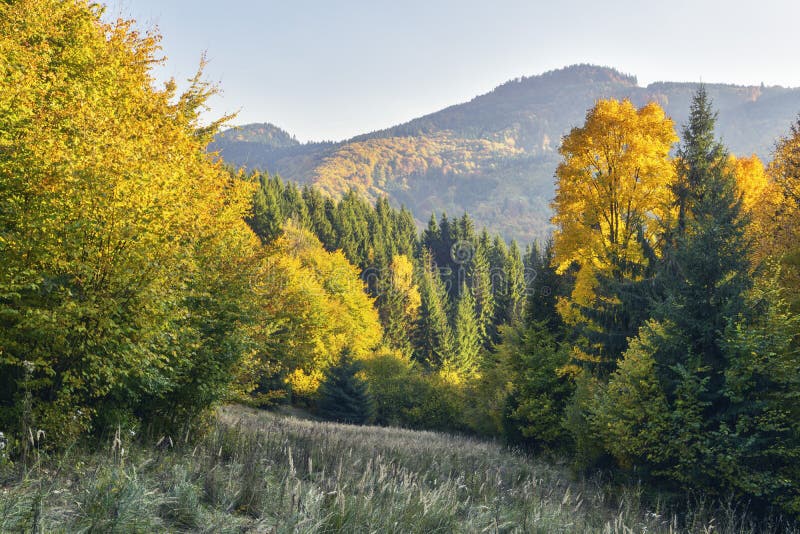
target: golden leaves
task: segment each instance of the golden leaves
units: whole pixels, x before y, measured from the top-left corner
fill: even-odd
[[[583,127],[573,129],[564,139],[560,149],[563,159],[556,172],[558,181],[552,222],[557,226],[555,239],[557,268],[562,272],[574,262],[605,270],[613,268],[612,263],[639,262],[642,258],[642,251],[637,239],[639,230],[651,245],[655,245],[660,225],[670,216],[670,186],[675,176],[674,167],[668,156],[670,148],[677,139],[672,122],[658,105],[652,103],[637,110],[629,101],[602,100],[588,113]]]

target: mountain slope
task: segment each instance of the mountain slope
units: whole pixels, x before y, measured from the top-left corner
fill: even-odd
[[[479,223],[510,237],[526,241],[544,236],[549,230],[549,202],[554,192],[553,174],[558,161],[557,151],[561,136],[582,123],[587,110],[599,98],[628,98],[638,105],[654,100],[663,106],[679,127],[687,118],[691,96],[698,84],[659,82],[640,88],[635,78],[606,67],[579,65],[531,77],[514,79],[479,97],[391,128],[362,135],[339,143],[297,143],[286,133],[270,125],[251,125],[221,133],[213,147],[231,164],[268,170],[301,183],[311,183],[336,196],[352,187],[371,198],[387,195],[393,202],[407,205],[421,222],[426,220],[432,211],[446,211],[454,216],[468,210]],[[734,154],[756,154],[768,160],[775,138],[784,133],[800,108],[800,89],[712,84],[706,86],[719,112],[718,132]]]

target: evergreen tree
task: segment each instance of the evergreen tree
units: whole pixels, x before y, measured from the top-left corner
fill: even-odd
[[[525,276],[522,258],[516,242],[512,241],[505,256],[502,271],[493,271],[492,280],[493,286],[499,285],[503,291],[496,292],[502,300],[498,303],[494,321],[495,325],[508,324],[517,324],[523,318],[525,303]]]
[[[410,260],[404,255],[398,255],[393,258],[389,268],[381,270],[380,291],[376,300],[376,304],[384,331],[384,337],[389,346],[399,350],[406,355],[410,355],[413,349],[411,333],[418,318],[420,303],[420,294],[413,281],[413,266]]]
[[[465,282],[463,282],[456,308],[453,324],[453,328],[455,340],[455,350],[454,359],[446,363],[449,368],[464,377],[471,377],[478,371],[481,346],[481,340],[475,312],[475,300]]]
[[[723,344],[729,363],[725,373],[725,397],[729,403],[723,422],[714,438],[716,444],[724,444],[725,454],[718,454],[718,472],[723,474],[726,485],[749,496],[755,496],[760,504],[777,503],[783,510],[795,515],[800,514],[800,434],[800,349],[798,343],[800,316],[791,311],[778,284],[777,277],[762,282],[748,294],[748,306],[753,312],[751,318],[731,323],[725,334]]]
[[[283,189],[282,199],[280,199],[281,205],[281,210],[283,214],[287,219],[291,219],[297,226],[309,229],[311,228],[311,220],[309,216],[308,210],[302,195],[298,187],[292,182],[287,182]]]
[[[421,245],[432,254],[438,249],[440,238],[440,230],[435,213],[432,213],[430,217],[426,228],[423,230],[421,238]]]
[[[512,386],[503,406],[503,424],[506,437],[512,441],[522,441],[536,450],[561,448],[568,443],[568,435],[562,424],[565,409],[574,390],[574,381],[572,375],[564,370],[569,361],[569,354],[558,345],[546,322],[539,321],[505,329],[502,342],[497,348],[497,358],[505,380]]]
[[[673,324],[679,334],[688,344],[685,351],[664,353],[657,357],[658,368],[670,399],[675,386],[672,370],[677,365],[685,365],[687,358],[699,357],[703,376],[709,379],[707,399],[712,412],[721,410],[723,376],[727,362],[719,338],[729,322],[744,312],[744,296],[751,285],[749,274],[748,246],[745,236],[745,224],[735,180],[726,167],[727,155],[723,146],[714,139],[713,131],[716,118],[705,90],[700,88],[693,99],[689,121],[684,130],[684,141],[679,152],[678,186],[676,192],[679,213],[677,228],[665,250],[661,278],[666,300],[656,308],[655,317],[661,321]]]
[[[654,319],[646,323],[631,344],[599,403],[594,409],[596,426],[605,437],[607,448],[625,465],[636,465],[656,476],[676,482],[682,487],[701,487],[713,493],[732,486],[725,483],[737,446],[731,446],[730,436],[744,430],[750,419],[740,417],[748,411],[744,404],[736,402],[730,388],[734,377],[736,352],[727,347],[724,334],[729,325],[746,319],[745,297],[751,286],[744,223],[735,181],[725,164],[727,157],[725,150],[713,137],[715,117],[705,91],[701,88],[694,97],[679,156],[679,176],[676,191],[678,218],[675,228],[669,232],[658,279],[664,300],[655,306]],[[759,351],[748,349],[746,358],[757,356]]]
[[[552,240],[548,240],[543,250],[539,250],[538,244],[534,244],[529,250],[526,258],[528,277],[526,292],[524,319],[526,325],[530,326],[538,322],[544,322],[549,332],[558,336],[562,329],[563,325],[561,317],[557,309],[558,296],[569,293],[564,287],[564,275],[559,275],[553,265],[554,250]]]
[[[280,234],[285,221],[279,200],[279,196],[276,192],[276,187],[282,187],[280,183],[274,181],[266,174],[257,175],[258,185],[254,192],[252,213],[245,221],[264,243],[269,243],[275,240]]]
[[[326,200],[317,188],[307,186],[303,188],[302,195],[304,201],[306,205],[310,220],[310,228],[323,244],[327,250],[332,251],[335,240],[335,236],[333,226],[329,217]]]
[[[488,236],[485,231],[474,250],[474,254],[469,264],[469,269],[467,273],[467,281],[475,299],[475,312],[478,323],[478,330],[482,344],[488,348],[497,334],[494,322],[495,304],[490,274],[490,269],[488,257]]]
[[[375,414],[374,402],[369,392],[367,383],[356,375],[362,370],[362,365],[358,362],[346,350],[341,353],[339,361],[325,372],[325,377],[319,388],[319,398],[317,402],[317,413],[325,419],[345,423],[363,425],[373,421]]]
[[[490,285],[492,289],[493,299],[495,303],[495,313],[493,319],[495,327],[508,322],[509,293],[508,282],[506,278],[506,269],[508,265],[508,248],[505,242],[499,235],[495,235],[489,247],[488,253],[490,280]],[[499,338],[492,341],[497,342]]]
[[[448,308],[449,304],[443,283],[435,270],[430,254],[424,250],[421,260],[419,288],[421,300],[415,336],[415,356],[416,360],[432,368],[437,369],[446,361],[452,360],[455,352],[453,334],[448,319]]]
[[[412,213],[406,208],[402,206],[399,212],[395,212],[396,216],[395,227],[396,231],[393,240],[396,244],[398,254],[404,255],[408,257],[412,257],[416,250],[418,239],[417,226]]]

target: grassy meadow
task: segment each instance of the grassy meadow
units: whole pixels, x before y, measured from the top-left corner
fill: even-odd
[[[513,451],[495,443],[458,436],[393,428],[363,427],[304,420],[236,406],[221,409],[206,436],[147,440],[122,430],[91,454],[75,452],[86,447],[73,447],[59,457],[32,457],[29,467],[5,465],[0,488],[0,532],[373,532],[377,533],[480,532],[721,532],[785,532],[790,528],[778,520],[769,525],[750,523],[743,510],[691,503],[688,514],[679,519],[656,506],[646,506],[637,487],[618,488],[598,480],[573,480],[566,468]]]

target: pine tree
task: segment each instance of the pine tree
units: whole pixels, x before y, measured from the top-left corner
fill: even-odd
[[[375,407],[366,382],[357,376],[362,369],[361,364],[352,358],[347,350],[342,352],[338,362],[326,371],[324,381],[320,384],[317,411],[319,415],[326,419],[345,423],[361,425],[372,422],[375,415]]]
[[[533,322],[525,326],[518,325],[503,330],[502,342],[497,349],[497,360],[505,381],[512,387],[504,403],[503,425],[506,436],[510,441],[522,441],[537,450],[560,447],[567,444],[568,436],[562,424],[565,409],[574,389],[574,378],[563,369],[569,363],[569,353],[561,348],[545,322]]]
[[[281,200],[281,210],[285,217],[292,220],[296,225],[307,229],[311,229],[311,221],[306,204],[298,187],[292,182],[287,182],[283,190],[283,195]]]
[[[655,475],[676,482],[682,487],[700,487],[712,493],[724,488],[725,472],[729,472],[736,448],[731,446],[730,435],[745,428],[743,404],[737,407],[729,390],[734,352],[727,347],[724,334],[729,325],[746,317],[745,297],[751,287],[744,219],[735,179],[729,171],[725,149],[713,137],[715,117],[705,91],[701,88],[694,97],[679,156],[679,176],[676,191],[678,218],[675,227],[669,231],[658,278],[663,300],[655,305],[653,320],[647,322],[632,341],[595,411],[597,426],[605,436],[608,449],[624,464],[634,464]],[[753,357],[758,351],[747,349],[747,358]]]
[[[305,186],[302,192],[302,196],[307,208],[309,214],[310,224],[310,228],[324,245],[326,249],[330,251],[334,250],[335,236],[333,228],[327,208],[326,200],[317,188],[309,186]]]
[[[413,280],[413,266],[410,260],[404,255],[398,255],[393,258],[389,267],[381,272],[381,278],[379,284],[380,291],[376,301],[379,314],[384,330],[384,337],[389,346],[410,355],[413,349],[411,333],[418,318],[420,305],[420,293]]]

